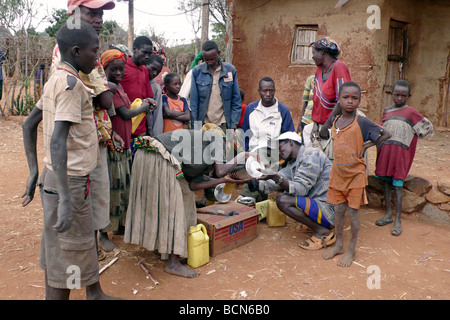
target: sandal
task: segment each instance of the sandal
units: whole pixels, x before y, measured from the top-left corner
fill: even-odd
[[[303,224],[299,224],[301,223],[297,224],[296,226],[292,228],[293,230],[293,231],[297,232],[306,233],[314,231],[307,226]]]
[[[98,255],[98,261],[103,261],[106,257],[106,255],[104,251],[99,249],[97,253]]]
[[[320,239],[314,236],[300,244],[299,245],[302,249],[309,250],[315,250],[313,251],[319,250],[328,246],[329,245],[333,244],[336,240],[335,234],[333,230],[328,236],[324,236],[320,238]]]
[[[384,226],[388,224],[393,223],[393,219],[391,218],[390,218],[383,217],[379,219],[374,223],[378,226]]]
[[[332,232],[327,236],[326,237],[322,237],[324,242],[325,242],[325,247],[330,245],[336,242],[335,232],[334,231],[330,231]]]

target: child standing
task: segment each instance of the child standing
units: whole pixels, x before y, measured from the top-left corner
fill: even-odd
[[[164,79],[164,85],[167,93],[163,95],[163,106],[164,128],[164,132],[173,131],[179,129],[183,129],[184,123],[190,121],[190,110],[187,101],[184,97],[180,97],[179,94],[181,87],[181,80],[179,76],[175,73],[168,73]]]
[[[347,267],[351,265],[354,259],[356,250],[356,244],[360,227],[359,210],[361,204],[366,204],[365,189],[368,183],[366,172],[366,164],[364,160],[364,153],[370,147],[381,143],[390,137],[390,133],[365,117],[358,116],[356,110],[361,102],[361,90],[358,84],[350,81],[343,84],[339,91],[339,101],[343,113],[335,119],[332,128],[332,138],[334,142],[334,161],[331,169],[327,202],[335,205],[336,246],[323,254],[323,259],[330,259],[336,255],[344,253],[343,240],[343,232],[347,207],[351,220],[351,240],[347,251],[337,265]]]
[[[386,206],[386,215],[380,219],[376,221],[376,225],[383,226],[393,222],[391,208],[391,192],[393,187],[395,196],[395,222],[391,234],[398,237],[402,232],[401,219],[402,197],[403,182],[407,175],[411,167],[415,154],[418,138],[422,138],[434,134],[431,122],[420,114],[415,108],[406,104],[411,95],[410,90],[410,84],[406,81],[400,80],[394,83],[392,94],[394,105],[386,107],[384,111],[381,124],[392,133],[392,137],[382,144],[377,147],[377,155],[375,175],[385,180],[384,191]]]
[[[124,230],[125,217],[128,204],[132,158],[130,147],[132,123],[131,119],[141,113],[147,114],[150,106],[148,102],[144,100],[141,106],[135,109],[130,109],[130,100],[120,84],[124,74],[125,68],[126,57],[125,53],[115,49],[111,49],[104,52],[101,56],[101,63],[104,69],[109,82],[113,83],[117,86],[116,91],[113,96],[113,103],[117,114],[111,117],[112,129],[124,140],[124,147],[121,152],[108,148],[108,164],[110,180],[110,224],[99,232],[99,243],[105,251],[111,251],[116,247],[108,238],[107,232],[119,232]]]
[[[45,271],[46,299],[69,299],[70,290],[78,287],[86,286],[86,299],[112,298],[102,292],[99,282],[99,271],[91,201],[89,174],[96,168],[100,156],[96,128],[92,111],[92,101],[93,91],[84,84],[79,75],[79,71],[89,74],[96,66],[99,42],[97,33],[91,25],[83,21],[79,21],[79,27],[73,28],[70,21],[63,25],[56,36],[61,55],[61,61],[56,66],[56,70],[48,81],[44,88],[44,94],[23,125],[24,144],[30,173],[27,184],[23,206],[27,205],[33,198],[38,174],[36,143],[38,125],[43,119],[43,131],[45,156],[44,161],[46,165],[38,181],[44,214],[44,223],[39,264]]]

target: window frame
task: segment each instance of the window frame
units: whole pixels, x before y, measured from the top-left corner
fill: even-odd
[[[291,64],[296,64],[311,65],[315,63],[312,59],[312,49],[310,46],[311,43],[317,40],[318,34],[318,28],[319,28],[317,24],[296,24],[295,29],[293,43],[292,47],[290,60]],[[306,48],[310,51],[305,55],[304,48],[301,57],[298,50],[299,47]],[[305,31],[312,31],[311,35],[304,34],[303,38],[305,40],[302,40],[301,32]]]

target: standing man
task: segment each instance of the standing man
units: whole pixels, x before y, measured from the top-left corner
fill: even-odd
[[[236,70],[234,66],[230,64],[222,62],[219,58],[220,52],[216,43],[210,40],[205,42],[202,47],[203,63],[197,66],[192,70],[191,91],[190,96],[191,118],[191,125],[193,129],[200,129],[204,123],[212,123],[218,125],[222,130],[231,129],[236,129],[239,123],[241,114],[241,102]],[[195,124],[198,120],[199,124]]]
[[[153,52],[153,43],[147,36],[138,36],[133,43],[133,55],[128,55],[125,67],[125,74],[120,84],[128,96],[132,104],[135,99],[143,100],[147,98],[153,98],[154,96],[150,82],[148,69],[146,67],[149,61],[150,56]],[[144,116],[142,120],[133,134],[132,137],[147,135],[152,135],[152,128],[151,117]]]

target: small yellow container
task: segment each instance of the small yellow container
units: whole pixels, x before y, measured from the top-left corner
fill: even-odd
[[[258,217],[259,221],[260,221],[267,217],[268,210],[269,200],[265,200],[265,201],[256,202],[255,205],[255,207],[258,213]]]
[[[285,226],[286,222],[286,216],[282,211],[278,209],[275,199],[270,199],[268,208],[269,207],[267,216],[266,221],[269,227],[276,227]]]
[[[278,209],[275,199],[269,199],[264,201],[258,202],[254,205],[256,209],[259,214],[259,220],[266,218],[266,221],[269,227],[274,227],[285,226],[286,222],[286,217],[284,213]]]
[[[188,244],[188,257],[187,264],[192,267],[196,268],[206,264],[209,262],[209,237],[207,234],[206,228],[203,224],[199,224],[196,226],[191,226],[188,233],[187,246]]]

